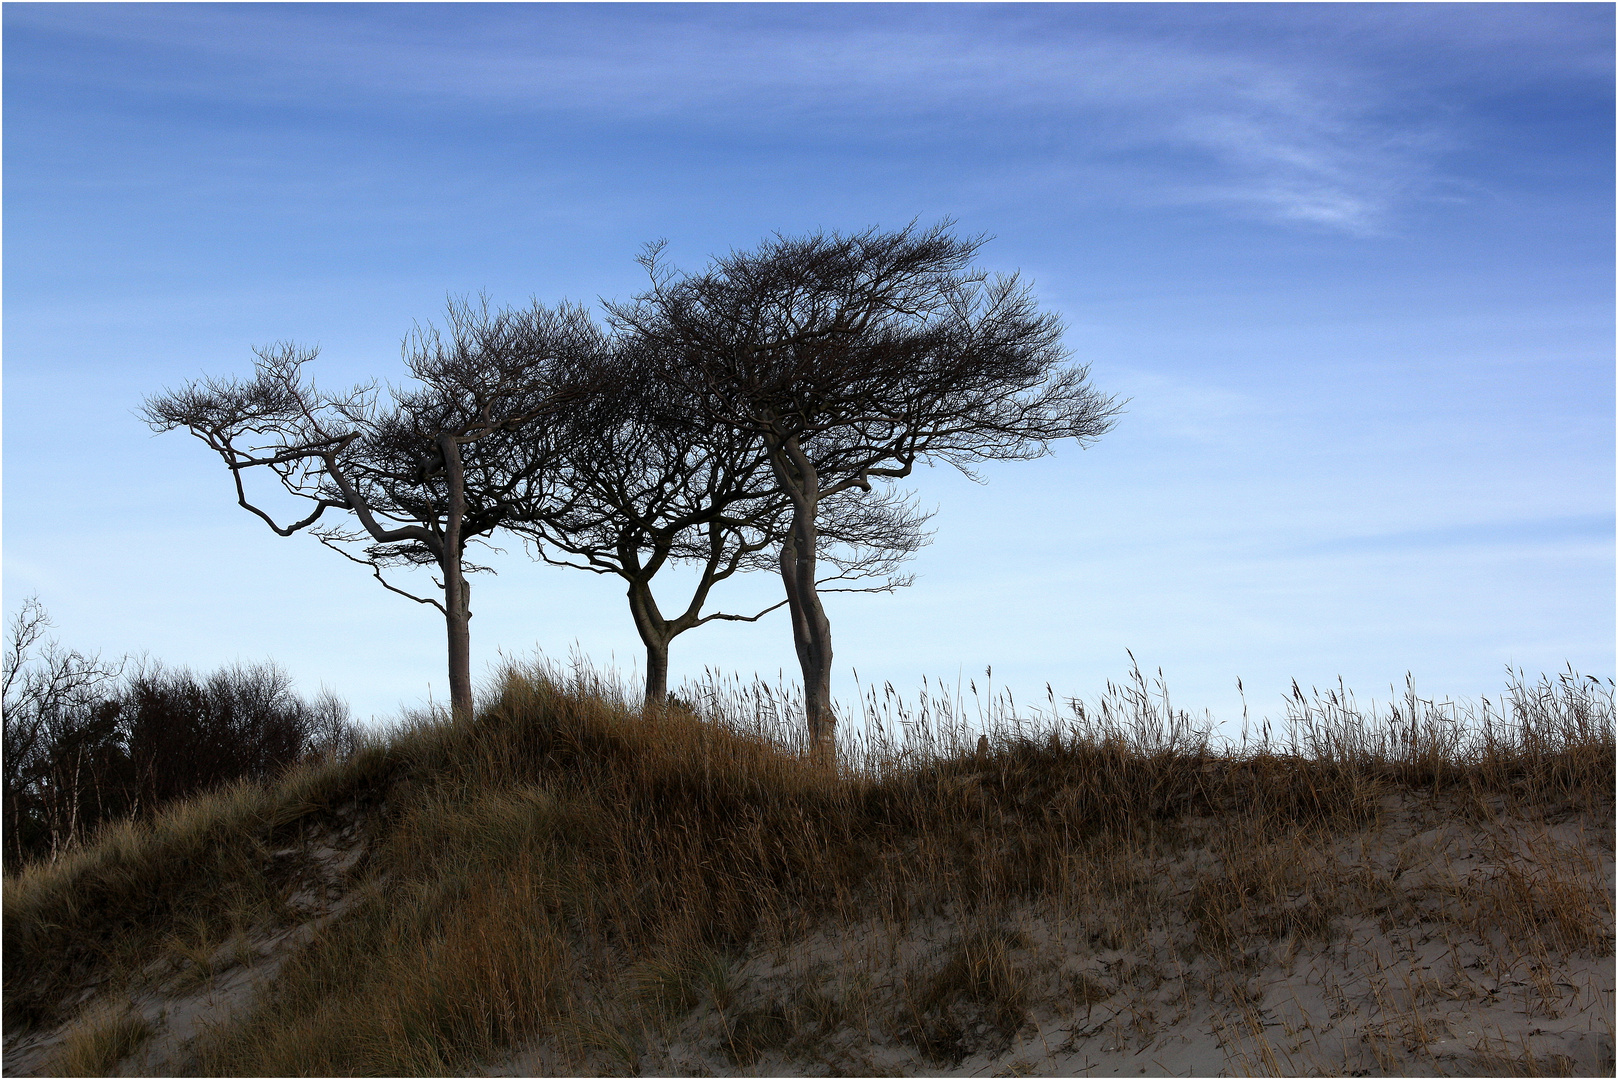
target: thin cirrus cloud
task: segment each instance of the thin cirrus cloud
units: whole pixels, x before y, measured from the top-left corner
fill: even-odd
[[[1304,102],[1305,107],[1277,117],[1256,110],[1244,116],[1231,110],[1187,117],[1175,124],[1174,135],[1190,145],[1197,146],[1222,165],[1222,178],[1168,190],[1170,201],[1222,203],[1268,216],[1364,234],[1381,231],[1401,197],[1418,195],[1432,178],[1430,160],[1442,137],[1437,131],[1389,133],[1351,117],[1334,116],[1323,106]]]
[[[878,128],[920,149],[948,146],[963,117],[999,117],[1001,155],[1085,156],[1091,185],[1111,174],[1110,193],[1138,204],[1212,204],[1242,214],[1356,233],[1378,232],[1432,180],[1434,159],[1447,142],[1438,122],[1392,96],[1365,62],[1302,60],[1230,33],[1203,40],[1162,40],[1071,18],[1040,35],[1030,23],[988,33],[974,13],[926,20],[899,12],[792,11],[778,17],[683,8],[616,18],[612,10],[524,9],[443,25],[430,13],[356,22],[331,13],[332,34],[311,36],[307,19],[291,19],[275,9],[198,6],[131,11],[97,8],[93,14],[35,8],[14,14],[11,25],[154,45],[174,62],[99,72],[103,87],[159,96],[227,95],[245,104],[313,109],[412,109],[458,117],[475,110],[494,123],[525,116],[541,122],[586,123],[633,135],[666,121],[685,134],[777,138],[856,146]]]

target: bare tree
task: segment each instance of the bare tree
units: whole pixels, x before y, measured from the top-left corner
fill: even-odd
[[[549,563],[620,576],[626,583],[631,616],[647,652],[645,700],[659,703],[667,697],[669,647],[678,634],[715,620],[753,622],[786,603],[785,599],[750,614],[702,612],[715,585],[739,572],[769,567],[791,521],[787,501],[778,489],[767,454],[754,439],[694,414],[675,387],[663,382],[632,341],[622,341],[608,361],[612,371],[590,378],[592,385],[610,388],[579,402],[570,410],[565,457],[570,496],[518,512],[509,527],[531,541],[538,557]],[[851,512],[834,515],[826,536],[837,543],[828,555],[837,572],[818,581],[828,591],[886,592],[910,583],[899,571],[900,563],[927,539],[921,528],[927,518],[903,499],[890,498],[848,508]],[[665,616],[651,587],[654,576],[671,562],[694,566],[698,577],[684,608]],[[875,582],[837,587],[834,582]]]
[[[831,633],[816,585],[822,503],[847,491],[870,491],[873,479],[905,477],[918,459],[946,462],[971,475],[975,462],[1042,457],[1056,439],[1090,442],[1109,430],[1119,406],[1089,386],[1087,368],[1067,364],[1057,317],[1039,313],[1031,292],[1014,276],[993,279],[969,266],[983,239],[957,239],[946,221],[933,229],[773,238],[754,252],[732,252],[700,273],[679,274],[660,263],[661,245],[652,245],[642,257],[651,288],[629,303],[608,306],[614,325],[659,344],[660,377],[691,395],[706,419],[752,437],[767,454],[777,485],[791,503],[791,525],[778,556],[805,685],[807,724],[818,757],[830,761],[835,750],[835,718],[830,710]]]
[[[55,859],[108,820],[152,814],[167,803],[242,777],[267,778],[310,753],[344,755],[358,744],[346,704],[327,691],[307,702],[292,692],[290,678],[273,664],[231,666],[204,679],[145,660],[110,663],[43,638],[49,621],[37,598],[29,598],[8,626],[3,655],[5,865],[15,867],[37,858]]]
[[[44,638],[52,622],[37,597],[27,597],[9,625],[0,659],[0,682],[3,686],[3,758],[8,840],[7,862],[21,863],[32,847],[44,845],[54,856],[80,832],[79,812],[87,789],[94,786],[100,732],[116,719],[105,707],[107,695],[123,669],[124,661],[104,662],[98,654],[85,654]],[[25,808],[25,798],[36,804]]]
[[[303,369],[318,352],[285,343],[260,351],[251,381],[204,379],[147,400],[143,416],[156,431],[186,428],[222,457],[234,480],[238,503],[284,537],[305,529],[329,546],[368,568],[385,587],[441,611],[446,622],[451,709],[455,716],[471,716],[470,617],[467,546],[501,527],[515,503],[542,501],[559,448],[544,428],[579,388],[571,373],[604,339],[584,309],[569,306],[490,311],[486,302],[450,304],[447,335],[434,328],[419,329],[405,342],[405,362],[418,387],[392,390],[384,406],[373,383],[330,395],[305,379]],[[245,476],[255,470],[268,474],[309,509],[307,515],[284,525],[248,497]],[[388,582],[381,570],[397,565],[434,566],[440,598],[417,596]],[[351,522],[327,524],[327,510],[348,512]]]

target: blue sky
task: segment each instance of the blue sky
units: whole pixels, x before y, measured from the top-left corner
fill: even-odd
[[[234,505],[222,466],[186,435],[152,436],[133,415],[144,396],[199,375],[249,371],[252,346],[286,338],[322,346],[321,382],[400,379],[399,339],[457,295],[485,290],[499,303],[626,297],[642,286],[638,247],[660,237],[681,266],[782,233],[956,219],[964,232],[992,234],[981,265],[1027,276],[1099,388],[1132,399],[1114,432],[1093,447],[985,469],[982,487],[943,469],[919,470],[912,487],[939,514],[906,593],[831,598],[839,697],[861,680],[907,690],[988,667],[1022,699],[1094,694],[1135,657],[1165,674],[1178,704],[1239,717],[1238,677],[1254,712],[1275,714],[1292,679],[1382,698],[1409,670],[1424,693],[1473,697],[1500,691],[1505,667],[1614,672],[1613,9],[1610,5],[8,5],[4,6],[4,609],[37,592],[68,643],[196,666],[276,658],[309,690],[328,685],[368,717],[445,696],[442,623],[304,537],[282,540]],[[532,564],[515,544],[473,588],[474,669],[537,649],[630,667],[641,651],[617,581]],[[779,613],[754,626],[710,625],[675,641],[672,673],[793,671],[789,629]],[[765,575],[716,595],[733,611],[774,601],[779,584]]]

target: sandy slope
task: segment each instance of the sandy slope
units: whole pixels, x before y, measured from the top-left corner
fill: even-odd
[[[214,1025],[224,1024],[272,984],[287,956],[311,942],[355,900],[351,872],[366,852],[366,838],[351,814],[346,824],[310,833],[299,846],[271,853],[272,859],[294,860],[305,869],[294,877],[288,908],[306,914],[306,920],[289,925],[254,928],[222,944],[205,958],[168,953],[154,958],[132,982],[119,986],[87,985],[79,994],[80,1009],[74,1019],[56,1028],[26,1033],[5,1033],[3,1071],[5,1076],[56,1075],[62,1071],[61,1044],[76,1027],[81,1029],[133,1014],[145,1020],[153,1034],[117,1070],[121,1076],[168,1076],[184,1070],[188,1045]]]
[[[720,995],[660,1033],[633,1022],[601,1026],[592,1065],[600,1071],[666,1075],[1555,1075],[1609,1076],[1614,1074],[1613,832],[1572,819],[1553,826],[1501,821],[1489,827],[1434,823],[1430,814],[1392,808],[1376,834],[1340,840],[1331,854],[1347,869],[1397,883],[1411,918],[1397,919],[1399,904],[1338,918],[1320,941],[1298,933],[1226,953],[1189,948],[1195,934],[1182,913],[1134,940],[1117,940],[1114,913],[1062,911],[1030,904],[989,927],[962,927],[943,917],[897,929],[880,922],[825,930],[786,948],[733,963]],[[1583,884],[1604,941],[1571,954],[1548,948],[1543,936],[1464,926],[1434,898],[1481,901],[1498,894],[1502,883],[1548,894]],[[1021,1023],[996,1022],[993,988],[980,985],[929,1011],[917,1007],[968,934],[986,932],[1006,945],[1002,961],[1021,999]],[[553,1046],[534,1047],[489,1071],[491,1075],[534,1075],[566,1067]],[[1191,849],[1148,866],[1190,898],[1190,867],[1206,854]],[[805,1016],[827,1001],[843,1005],[828,1030]]]
[[[708,970],[699,999],[667,1014],[623,1004],[646,998],[619,992],[581,1005],[552,1038],[488,1065],[487,1075],[593,1074],[692,1075],[1612,1075],[1614,1070],[1613,830],[1607,821],[1454,823],[1410,798],[1391,802],[1378,830],[1322,839],[1297,857],[1321,860],[1320,882],[1353,899],[1322,923],[1316,896],[1288,897],[1295,910],[1254,912],[1275,932],[1222,934],[1191,915],[1217,869],[1206,845],[1136,853],[1113,908],[1074,911],[1050,901],[1028,903],[964,923],[945,911],[899,925],[875,915],[859,925],[828,927]],[[126,986],[84,986],[75,1020],[53,1030],[5,1038],[5,1075],[51,1075],[68,1033],[130,1010],[144,1017],[155,1033],[119,1067],[124,1075],[169,1075],[185,1069],[188,1045],[266,992],[286,956],[316,938],[354,896],[346,871],[361,858],[366,837],[353,825],[305,840],[309,864],[325,869],[299,886],[306,923],[245,933],[199,966],[160,956]]]

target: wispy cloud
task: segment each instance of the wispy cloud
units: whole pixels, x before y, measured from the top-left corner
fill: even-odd
[[[1147,438],[1170,439],[1179,444],[1227,445],[1272,421],[1264,415],[1264,404],[1251,395],[1217,385],[1213,381],[1118,365],[1113,372],[1121,394],[1130,400],[1126,407],[1129,427]]]
[[[1341,106],[1305,99],[1281,109],[1254,103],[1227,104],[1187,113],[1169,125],[1163,141],[1199,148],[1215,166],[1202,181],[1165,182],[1160,197],[1181,202],[1222,203],[1278,218],[1359,233],[1378,231],[1403,198],[1417,193],[1431,180],[1433,152],[1447,139],[1435,124],[1406,122],[1400,129]]]
[[[811,142],[919,143],[959,137],[963,126],[997,133],[1014,158],[1078,157],[1092,170],[1114,168],[1131,200],[1213,206],[1274,220],[1355,232],[1376,231],[1432,181],[1435,157],[1451,138],[1437,113],[1367,63],[1338,55],[1327,32],[1282,48],[1252,33],[1264,18],[1192,36],[1156,15],[1133,26],[1110,11],[1089,16],[1082,5],[1036,21],[1017,9],[574,7],[375,9],[188,5],[50,9],[42,5],[8,9],[8,23],[107,39],[168,56],[161,62],[107,65],[92,76],[144,90],[320,109],[399,107],[555,116],[605,125],[657,125],[710,137],[786,137]],[[1365,29],[1351,11],[1339,18],[1348,38]],[[1435,33],[1431,19],[1401,32]]]

